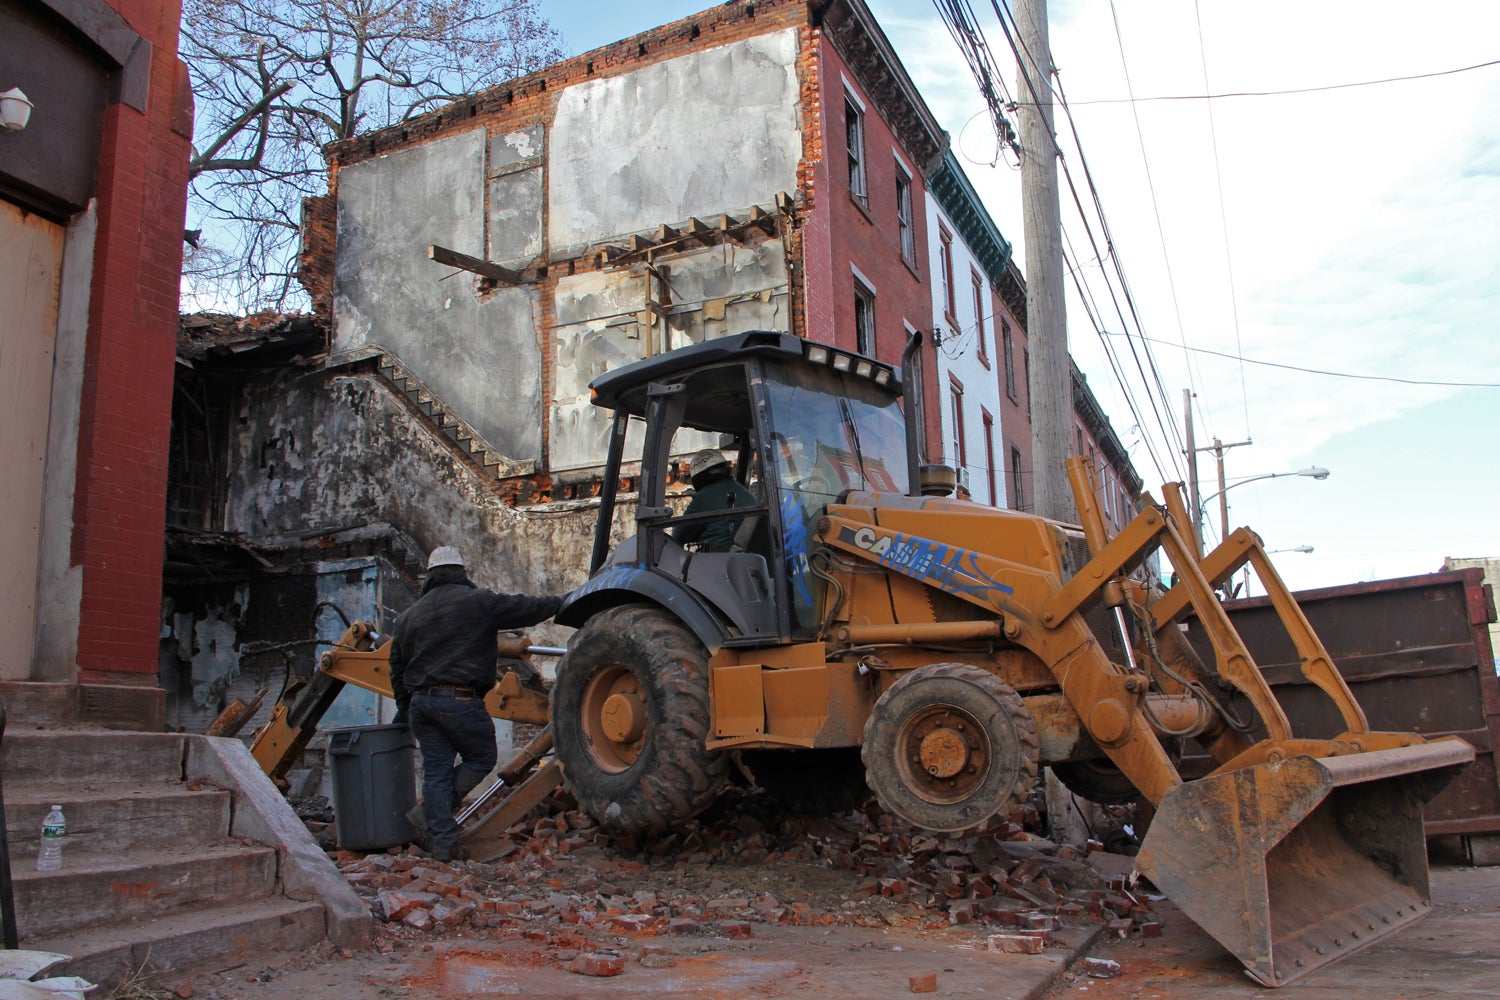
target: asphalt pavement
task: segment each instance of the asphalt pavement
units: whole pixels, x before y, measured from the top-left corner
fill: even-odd
[[[1500,867],[1436,866],[1431,873],[1434,909],[1426,917],[1383,941],[1281,989],[1271,990],[1252,981],[1233,957],[1168,902],[1153,900],[1152,906],[1164,922],[1164,933],[1158,939],[1102,940],[1088,954],[1119,963],[1119,976],[1109,979],[1093,978],[1076,966],[1052,990],[1054,1000],[1178,1000],[1260,998],[1283,1000],[1434,1000],[1500,997]]]

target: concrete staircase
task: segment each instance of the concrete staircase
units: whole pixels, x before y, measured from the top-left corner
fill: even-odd
[[[178,734],[9,729],[0,748],[0,767],[21,948],[70,954],[72,960],[51,974],[80,976],[108,987],[143,972],[151,978],[219,971],[330,940],[344,948],[368,944],[372,917],[239,741]],[[61,871],[43,873],[34,869],[42,817],[52,803],[62,804],[68,823]]]

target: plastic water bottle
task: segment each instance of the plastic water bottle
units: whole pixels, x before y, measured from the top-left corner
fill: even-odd
[[[62,842],[66,832],[66,821],[60,805],[53,804],[43,823],[36,867],[37,871],[55,871],[61,868]]]

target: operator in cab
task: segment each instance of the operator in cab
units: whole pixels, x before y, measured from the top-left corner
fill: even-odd
[[[498,754],[494,727],[483,699],[497,681],[497,634],[500,629],[530,626],[551,618],[560,609],[565,596],[531,596],[504,594],[477,587],[468,577],[458,548],[442,545],[431,552],[419,599],[395,620],[390,655],[390,680],[397,707],[394,723],[408,723],[420,747],[423,771],[423,802],[407,817],[427,831],[431,855],[442,862],[461,858],[454,813],[464,798],[496,765]]]
[[[750,509],[758,504],[754,494],[734,477],[731,464],[718,449],[704,449],[694,455],[688,465],[694,493],[683,516],[719,510]],[[698,543],[698,552],[727,552],[731,550],[736,532],[743,520],[743,516],[726,516],[721,518],[680,525],[673,530],[673,538],[681,544]]]

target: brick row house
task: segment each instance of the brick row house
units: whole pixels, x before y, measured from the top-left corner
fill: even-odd
[[[408,122],[329,147],[329,194],[307,204],[301,269],[319,319],[312,327],[215,331],[184,339],[185,379],[208,428],[175,466],[169,551],[178,565],[212,565],[213,587],[188,570],[169,583],[174,614],[162,668],[179,724],[198,726],[230,695],[271,684],[286,666],[278,655],[210,655],[201,637],[211,623],[218,652],[324,638],[341,630],[335,611],[385,622],[409,600],[421,554],[436,544],[462,544],[477,577],[498,588],[546,593],[576,586],[585,575],[609,422],[589,401],[588,383],[601,372],[671,348],[751,329],[784,331],[899,362],[911,332],[924,333],[922,412],[927,456],[965,469],[969,494],[985,503],[1025,505],[1009,484],[1024,481],[1030,439],[1024,412],[1024,290],[1008,249],[948,153],[948,141],[862,0],[771,0],[724,5],[554,65]],[[959,316],[940,312],[937,248],[952,241]],[[973,309],[984,315],[983,362],[963,325]],[[193,478],[212,455],[226,474],[208,483]],[[366,702],[338,721],[374,719],[382,708]]]
[[[0,386],[7,410],[0,422],[0,495],[6,515],[0,533],[0,675],[13,717],[130,720],[144,728],[161,728],[162,700],[156,677],[162,579],[163,519],[192,109],[186,68],[177,57],[179,3],[126,0],[0,0],[0,92],[24,94],[33,106],[24,127],[0,131],[0,324]]]

